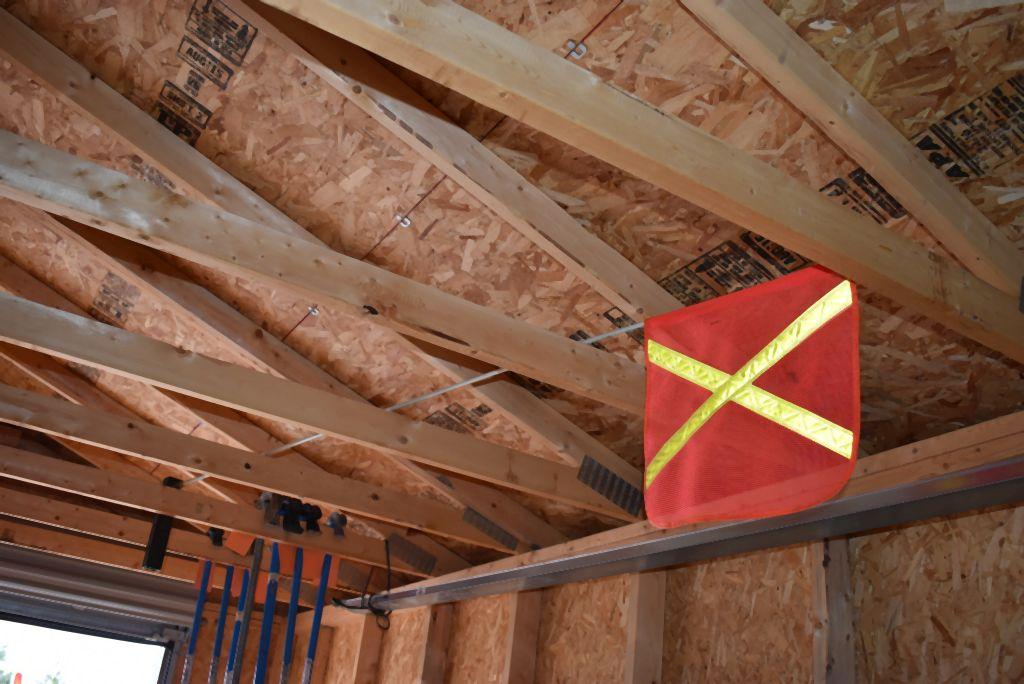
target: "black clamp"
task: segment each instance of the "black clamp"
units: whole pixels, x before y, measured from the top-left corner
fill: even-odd
[[[146,570],[157,571],[161,570],[167,550],[170,534],[174,520],[173,516],[159,513],[154,515],[141,566]],[[181,490],[184,484],[181,479],[173,477],[166,477],[162,482],[163,486]]]

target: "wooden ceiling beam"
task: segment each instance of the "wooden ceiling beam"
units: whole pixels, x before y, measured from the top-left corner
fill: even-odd
[[[275,541],[334,554],[350,560],[380,567],[387,566],[383,542],[352,534],[341,537],[330,534],[288,534],[279,526],[268,526],[263,521],[263,513],[257,509],[220,501],[191,492],[167,487],[155,482],[115,474],[14,448],[0,446],[0,476],[155,513],[162,513],[187,521],[251,535]],[[422,577],[426,574],[395,557],[391,565],[404,572]]]
[[[91,383],[75,374],[51,358],[20,348],[1,345],[0,354],[24,373],[57,394],[74,403],[91,406],[121,416],[144,420],[141,416],[114,400]],[[80,316],[89,318],[89,314],[5,258],[0,255],[0,292],[5,292]],[[200,486],[212,495],[223,500],[237,503],[250,504],[253,498],[250,492],[239,489],[230,484],[204,481]],[[67,447],[95,465],[109,469],[109,455],[59,439]],[[176,469],[176,475],[187,479],[190,475],[188,470]],[[197,422],[203,422],[199,416],[193,416]],[[148,386],[144,390],[155,391]]]
[[[642,270],[584,227],[547,195],[388,70],[364,50],[274,8],[252,0],[227,0],[227,4],[267,37],[415,151],[585,283],[636,321],[680,308],[679,302]]]
[[[1024,274],[1024,254],[906,138],[822,57],[764,3],[756,0],[679,0],[680,4],[692,13],[728,46],[885,187],[925,228],[974,274],[991,285],[1011,294],[1018,294]]]
[[[71,225],[26,207],[24,211],[40,215],[58,235],[89,250],[90,254],[146,294],[155,298],[185,320],[207,332],[226,349],[239,354],[264,372],[324,390],[367,405],[368,401],[194,282],[155,252],[134,243],[75,224]],[[461,510],[487,511],[487,517],[519,539],[519,549],[524,550],[533,546],[545,546],[565,541],[564,535],[504,494],[494,489],[471,481],[446,479],[451,486],[440,483],[436,474],[413,462],[393,456],[394,463],[421,482],[433,487],[442,498]],[[561,440],[566,453],[575,455],[581,452],[580,445],[596,441],[580,429],[585,438]],[[281,457],[300,462],[310,462],[300,455],[301,447]],[[622,462],[616,455],[605,449],[604,463]],[[567,421],[559,416],[547,429],[554,430]],[[254,452],[264,450],[246,443]],[[601,450],[592,448],[589,453],[602,454]]]
[[[399,0],[269,0],[271,4],[565,142],[785,246],[1018,361],[1024,361],[1024,318],[1018,310],[1017,297],[991,286],[958,265],[929,255],[922,246],[832,201],[767,164],[603,81],[599,77],[451,2],[410,3]]]
[[[29,363],[24,362],[32,351],[1,345],[0,353],[22,370],[73,403],[102,409],[120,415],[140,417],[107,397],[102,391],[48,357],[39,355]],[[193,415],[199,423],[217,431],[227,445],[259,453],[280,445],[278,441],[234,411],[164,390],[165,396]],[[0,255],[0,290],[84,317],[89,314]],[[382,538],[397,535],[439,558],[449,567],[468,566],[457,554],[427,536],[411,534],[409,529],[377,521],[371,526]],[[268,353],[277,357],[275,345],[263,342],[274,337],[255,333],[255,326],[236,311],[207,293],[207,299],[219,304],[209,313],[217,321],[234,321],[239,318],[249,323],[248,327],[235,325],[231,328],[238,336],[251,338],[255,347],[269,347]],[[47,214],[12,204],[6,208],[24,222],[42,221],[62,239],[85,243],[99,259],[98,250],[72,230]],[[208,478],[198,485],[227,500],[248,504],[254,499],[248,492],[234,491],[235,485]],[[276,456],[281,462],[293,464],[313,476],[330,474],[295,451]],[[112,258],[101,255],[108,266],[125,277],[145,295],[152,295],[153,286],[134,275]],[[149,261],[139,266],[139,270],[150,275],[159,282],[171,277],[160,264]],[[98,466],[95,450],[72,443],[69,447]],[[317,373],[307,372],[301,377],[319,379]],[[326,389],[345,388],[339,383],[327,384]],[[179,472],[186,479],[192,476],[187,469]],[[146,386],[144,390],[159,391]],[[137,246],[119,241],[122,245]]]
[[[438,346],[506,368],[637,414],[643,413],[644,367],[627,359],[578,342],[302,239],[290,238],[259,224],[187,199],[182,196],[5,131],[0,131],[0,196],[65,217],[234,276],[255,280],[319,303],[363,308],[363,317]]]
[[[184,351],[152,339],[5,294],[0,294],[0,340],[46,353],[266,418],[283,420],[297,426],[394,453],[465,476],[557,500],[625,520],[636,519],[577,478],[578,470],[398,415],[310,387]]]
[[[133,150],[182,189],[212,204],[287,234],[320,243],[315,237],[207,158],[159,124],[154,119],[10,15],[0,9],[0,51],[29,71],[33,77],[62,101],[96,122],[111,136]],[[507,381],[481,387],[473,385],[466,390],[493,408],[496,413],[578,463],[585,454],[630,481],[640,482],[628,473],[629,468],[616,454],[524,389]],[[542,546],[565,542],[564,535],[498,490],[468,480],[445,478],[398,457],[394,462],[446,499],[480,517],[485,517],[520,539],[522,548]],[[455,382],[476,374],[463,364],[426,353],[401,335],[394,336],[399,345]],[[298,354],[282,343],[276,351],[293,365],[302,363],[289,358]],[[304,377],[287,375],[287,366],[272,364],[279,371],[286,371],[285,377],[317,386]],[[319,369],[322,381],[337,382]],[[367,327],[377,325],[372,319],[365,320]]]
[[[243,451],[132,419],[128,419],[0,384],[0,420],[27,428],[123,454],[185,469],[190,472],[208,474],[219,479],[316,503],[327,510],[337,508],[353,514],[426,531],[479,545],[507,550],[464,520],[458,510],[435,501],[410,497],[357,481],[266,456]],[[443,559],[435,564],[440,569],[454,564]],[[466,568],[465,562],[454,565]]]

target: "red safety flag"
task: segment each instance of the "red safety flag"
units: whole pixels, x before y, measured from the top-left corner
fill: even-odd
[[[646,322],[647,379],[645,423],[645,504],[649,522],[664,529],[694,522],[756,518],[791,513],[815,505],[837,494],[850,478],[855,462],[860,423],[858,321],[854,284],[822,268],[810,267],[771,282],[653,318]]]

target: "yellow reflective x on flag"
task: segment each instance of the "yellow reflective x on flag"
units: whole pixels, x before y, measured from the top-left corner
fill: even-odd
[[[661,447],[647,466],[644,485],[648,488],[669,461],[678,454],[697,431],[720,409],[732,401],[809,439],[848,459],[852,457],[853,432],[751,384],[826,323],[853,304],[852,285],[845,280],[814,303],[731,376],[726,373],[662,345],[652,340],[648,341],[648,358],[654,364],[713,393]]]

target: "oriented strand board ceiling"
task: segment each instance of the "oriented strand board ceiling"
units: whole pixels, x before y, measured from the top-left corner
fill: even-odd
[[[261,33],[239,58],[225,87],[195,80],[181,52],[191,3],[186,0],[139,3],[132,0],[3,2],[18,17],[146,112],[163,117],[183,93],[199,106],[192,110],[194,147],[336,250],[551,330],[579,338],[611,330],[629,318]],[[939,2],[867,2],[768,3],[908,137],[918,142],[995,224],[1020,245],[1024,240],[1024,39],[1024,11],[1014,8],[950,15]],[[937,252],[934,242],[871,178],[674,1],[592,2],[491,2],[462,4],[564,56],[571,38],[588,46],[582,58],[568,57],[604,79],[744,150]],[[577,150],[391,65],[396,72],[574,217],[688,305],[799,269],[807,260]],[[862,301],[863,448],[874,452],[1009,412],[1024,403],[1022,367],[871,292]],[[373,403],[385,407],[452,382],[404,339],[349,313],[298,300],[288,294],[178,261],[176,266]],[[67,239],[43,214],[27,219],[1,213],[0,252],[82,309],[147,335],[240,365],[254,366],[136,288],[86,241]],[[172,189],[175,183],[36,83],[21,67],[0,58],[0,126]],[[461,390],[403,411],[407,415],[557,461],[554,449],[476,391]],[[635,466],[642,462],[641,418],[555,388],[521,379],[542,400]],[[375,451],[325,438],[302,451],[322,467],[415,496],[441,497]],[[171,405],[163,393],[92,372],[89,379],[154,422],[221,442],[226,437]],[[608,527],[610,521],[565,505],[514,492],[511,496],[571,537]],[[603,344],[609,351],[639,360],[640,343],[626,336]],[[253,420],[281,440],[300,434],[283,424]]]

